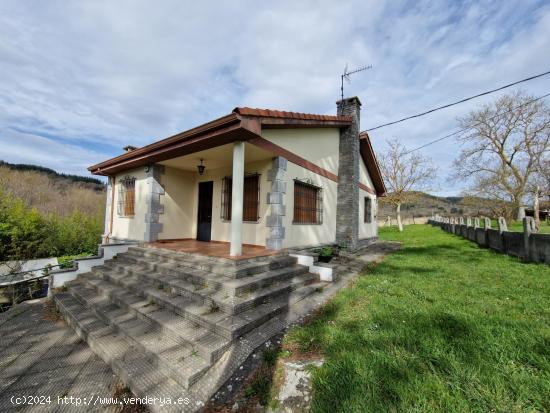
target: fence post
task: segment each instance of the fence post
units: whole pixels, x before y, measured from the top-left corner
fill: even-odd
[[[506,221],[504,217],[499,217],[498,220],[498,228],[500,233],[504,232],[508,230]]]
[[[484,221],[485,230],[493,228],[492,227],[492,222],[490,218],[486,217],[485,216]]]
[[[474,228],[480,228],[480,221],[479,217],[475,217],[474,220]]]
[[[524,217],[523,220],[524,247],[524,260],[529,261],[531,257],[530,254],[530,238],[531,234],[536,233],[536,225],[535,221],[533,217]]]
[[[467,227],[473,226],[472,225],[472,221],[471,217],[467,217],[466,219],[466,223]]]

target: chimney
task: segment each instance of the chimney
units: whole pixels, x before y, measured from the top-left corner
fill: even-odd
[[[137,147],[130,145],[126,145],[128,146],[123,147],[123,149],[125,152],[129,152],[133,151],[137,149]]]
[[[337,115],[352,116],[352,122],[350,126],[340,129],[338,178],[336,224],[336,243],[342,248],[354,251],[358,246],[359,208],[359,186],[360,164],[360,144],[359,140],[360,126],[360,111],[361,103],[358,97],[346,98],[337,102]]]

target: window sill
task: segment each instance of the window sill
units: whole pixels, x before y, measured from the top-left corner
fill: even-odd
[[[323,225],[322,221],[321,223],[306,223],[292,222],[292,225],[301,225],[299,226],[308,225]]]

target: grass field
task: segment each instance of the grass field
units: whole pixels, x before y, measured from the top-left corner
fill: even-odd
[[[402,234],[391,228],[381,230],[381,239],[403,241],[403,250],[385,258],[383,262],[370,268],[349,288],[342,291],[305,325],[291,330],[284,343],[285,353],[321,354],[327,362],[313,373],[314,395],[311,408],[316,412],[545,412],[550,410],[550,266],[535,264],[524,264],[513,258],[482,249],[475,244],[427,225],[408,226]]]

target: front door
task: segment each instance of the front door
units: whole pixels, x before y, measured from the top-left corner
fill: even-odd
[[[198,209],[198,217],[197,240],[202,241],[211,241],[212,208],[213,188],[213,181],[206,182],[199,182]]]

